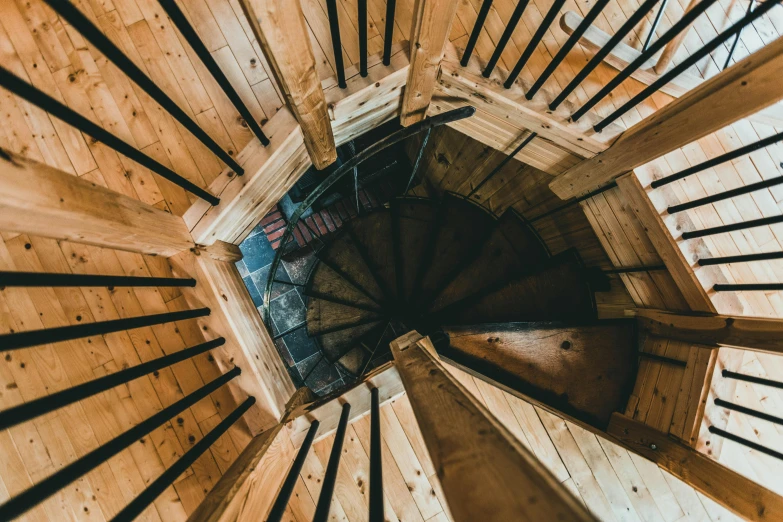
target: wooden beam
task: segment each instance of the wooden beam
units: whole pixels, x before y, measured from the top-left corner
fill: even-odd
[[[178,277],[192,277],[198,282],[195,287],[181,289],[186,301],[191,308],[205,306],[211,308],[211,315],[198,320],[206,338],[224,337],[227,343],[211,352],[222,372],[238,365],[243,371],[231,388],[233,394],[240,400],[249,395],[256,397],[256,403],[244,417],[252,434],[257,435],[278,423],[295,388],[234,263],[215,260],[205,255],[198,255],[188,252],[169,259],[173,274]]]
[[[689,315],[661,310],[645,309],[637,309],[637,318],[639,325],[653,335],[693,343],[707,347],[725,347],[754,350],[770,353],[783,354],[783,319],[751,317],[734,317],[722,315]]]
[[[693,311],[716,313],[716,309],[676,242],[669,232],[659,213],[653,205],[635,174],[630,173],[617,180],[617,184],[628,205],[638,217],[660,257],[663,261],[689,306]]]
[[[594,520],[582,504],[575,499],[540,462],[466,389],[442,366],[428,339],[417,339],[416,335],[398,339],[391,344],[393,355],[454,520],[458,522],[482,520]]]
[[[402,126],[408,126],[424,119],[435,89],[438,72],[459,0],[416,0],[413,7],[412,22],[410,33],[411,50],[410,67],[402,102],[401,121]]]
[[[317,400],[293,410],[289,416],[291,420],[287,428],[293,445],[297,448],[301,446],[312,422],[317,419],[320,423],[316,441],[328,436],[336,430],[342,409],[342,404],[347,403],[351,404],[351,410],[349,420],[353,421],[362,417],[370,412],[371,400],[370,390],[378,387],[380,404],[392,401],[404,393],[404,389],[398,372],[393,363],[389,362],[377,368],[337,397],[328,397],[324,400]]]
[[[783,497],[757,484],[751,480],[710,459],[692,448],[670,438],[665,434],[640,422],[615,412],[607,432],[629,449],[655,463],[663,469],[744,519],[757,521],[778,520],[783,510]]]
[[[635,168],[769,106],[783,99],[783,91],[779,84],[780,72],[783,68],[783,39],[778,39],[724,71],[627,130],[608,150],[588,160],[582,162],[556,178],[550,185],[551,190],[562,199],[574,197],[596,188]]]
[[[277,439],[285,437],[285,432],[281,431],[283,424],[279,424],[254,437],[239,456],[210,491],[194,512],[188,517],[188,522],[216,522],[237,519],[242,503],[250,493],[253,483],[257,480],[264,480],[264,476],[258,470],[267,471],[271,460],[283,458],[278,448],[285,442]],[[272,483],[268,476],[265,481],[267,487],[277,488],[280,484]]]
[[[320,170],[336,161],[336,147],[329,120],[325,98],[317,71],[307,24],[299,1],[273,0],[241,0],[240,3],[269,64],[289,107],[301,126],[304,142],[313,164]]]
[[[0,230],[53,238],[134,252],[171,256],[195,246],[184,222],[181,218],[83,179],[5,150],[0,148]]]

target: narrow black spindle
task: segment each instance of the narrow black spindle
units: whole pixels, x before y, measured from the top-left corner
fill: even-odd
[[[677,37],[679,33],[688,29],[695,20],[699,16],[714,4],[718,0],[704,0],[686,13],[667,31],[648,48],[644,51],[605,85],[601,88],[599,92],[590,99],[572,115],[572,119],[575,121],[582,117],[589,110],[608,95],[626,79],[642,66],[670,41]]]
[[[663,356],[647,352],[637,352],[640,357],[670,365],[681,367],[686,367],[688,362]]]
[[[751,24],[779,4],[779,0],[769,0],[757,6],[758,8],[733,25],[728,29],[714,38],[700,49],[685,59],[679,64],[664,74],[596,125],[594,129],[599,132],[631,109],[656,92],[663,86],[701,60],[730,38],[738,33],[746,26]]]
[[[716,398],[714,402],[716,406],[725,408],[764,420],[777,424],[783,425],[783,418],[775,416],[750,408],[739,405],[731,402]]]
[[[390,65],[392,41],[393,38],[396,0],[387,0],[384,39],[383,64],[387,66]]]
[[[95,275],[87,274],[49,273],[0,271],[0,287],[192,287],[196,286],[196,280],[191,278],[138,277],[132,276]]]
[[[537,133],[533,132],[526,136],[524,140],[508,155],[504,157],[502,161],[466,196],[469,198],[475,194],[479,190],[490,180],[508,163],[515,158],[518,153],[534,139],[537,137]]]
[[[761,226],[783,223],[783,216],[774,216],[772,217],[762,218],[728,225],[724,225],[705,229],[683,232],[682,237],[684,239],[692,239],[701,237],[751,228]]]
[[[709,426],[709,432],[758,451],[767,455],[783,460],[783,453],[771,449],[767,447],[744,438],[730,433],[714,426]]]
[[[170,419],[204,398],[240,374],[241,370],[236,367],[211,382],[167,407],[111,440],[57,471],[21,493],[15,496],[0,506],[0,520],[12,520],[45,500],[55,493],[108,460],[165,423]]]
[[[723,264],[768,260],[783,259],[783,252],[768,252],[766,253],[752,254],[718,257],[698,259],[698,264],[701,266],[707,266]]]
[[[318,420],[314,420],[311,424],[307,434],[290,469],[267,518],[267,522],[280,522],[283,516],[305,461],[320,424]]]
[[[0,85],[9,91],[88,135],[173,183],[207,201],[212,205],[217,205],[221,200],[160,163],[68,107],[0,66]]]
[[[723,378],[728,378],[775,388],[783,389],[783,382],[773,380],[740,373],[724,369],[721,372]]]
[[[191,448],[179,459],[113,518],[111,522],[130,522],[134,520],[161,494],[205,452],[248,410],[253,406],[256,401],[255,397],[249,397]]]
[[[642,48],[642,53],[648,49],[653,37],[654,37],[656,31],[668,3],[668,0],[663,0],[658,10]]]
[[[158,0],[174,24],[198,56],[207,69],[225,93],[251,130],[265,147],[270,142],[263,132],[260,126],[238,94],[194,29],[178,6],[175,0]]]
[[[244,172],[241,166],[226,152],[153,81],[107,37],[70,1],[60,0],[45,0],[48,5],[61,17],[73,27],[132,80],[228,166],[240,176]]]
[[[198,309],[111,320],[36,330],[12,333],[0,335],[0,351],[14,350],[38,345],[47,344],[104,334],[125,330],[202,317],[210,314],[210,308]]]
[[[574,78],[552,102],[549,106],[550,110],[555,110],[573,91],[603,60],[633,29],[653,8],[659,0],[646,0],[628,19],[620,28],[609,40],[577,74]]]
[[[672,214],[716,202],[721,201],[760,190],[777,186],[783,184],[783,175],[778,177],[750,184],[745,186],[715,194],[677,205],[673,205],[667,208],[667,213]]]
[[[735,38],[733,42],[728,55],[724,63],[723,69],[725,70],[729,66],[734,53],[739,42],[741,38],[742,33],[742,29],[740,29]],[[746,12],[746,16],[750,14],[752,10],[754,4],[754,0],[750,0]]]
[[[783,283],[756,283],[752,284],[713,284],[713,290],[717,292],[728,291],[778,291],[783,290]]]
[[[513,33],[525,9],[529,2],[529,0],[519,0],[500,39],[497,44],[496,48],[482,74],[484,77],[489,78]]]
[[[564,4],[566,0],[555,0],[542,21],[507,79],[503,86],[508,89],[512,86],[543,37]]]
[[[329,511],[331,504],[340,460],[351,407],[348,403],[342,404],[342,411],[329,459],[322,484],[321,490],[313,519],[313,522],[326,522],[328,519]]]
[[[337,6],[336,0],[326,0],[328,18],[335,62],[336,73],[338,80],[338,84],[341,89],[347,86],[345,77],[345,73],[343,61],[340,30],[339,25]]]
[[[467,66],[476,44],[492,4],[492,0],[484,0],[478,14],[460,63],[463,67]]]
[[[368,57],[367,10],[367,0],[358,0],[358,13],[359,35],[360,57],[360,75],[365,78],[368,74],[368,65],[367,61]]]
[[[590,10],[582,21],[561,48],[531,88],[524,96],[530,101],[544,84],[577,43],[582,36],[592,24],[610,0],[598,0]]]
[[[384,522],[383,480],[382,473],[382,446],[379,404],[379,391],[376,387],[371,390],[371,430],[370,453],[370,488],[369,511],[369,522]]]

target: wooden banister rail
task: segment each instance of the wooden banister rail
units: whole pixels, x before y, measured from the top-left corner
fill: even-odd
[[[459,522],[482,520],[595,520],[586,510],[526,448],[451,375],[447,372],[439,360],[430,341],[412,331],[391,343],[393,356],[454,519]]]
[[[637,318],[639,326],[653,335],[693,343],[707,347],[728,347],[746,349],[771,353],[783,354],[783,319],[748,317],[734,317],[722,315],[688,315],[661,310],[637,309]]]
[[[637,167],[765,108],[783,99],[783,92],[779,85],[780,72],[783,67],[783,38],[775,41],[712,78],[629,129],[606,151],[576,165],[555,179],[550,185],[551,190],[562,199],[571,198],[598,187]]]
[[[240,0],[241,5],[289,107],[301,126],[305,145],[315,168],[322,169],[336,161],[336,149],[334,137],[330,123],[324,94],[318,74],[306,22],[300,3],[281,0]]]
[[[171,256],[195,246],[183,219],[127,196],[117,193],[93,183],[0,148],[0,230],[54,238],[133,252]]]

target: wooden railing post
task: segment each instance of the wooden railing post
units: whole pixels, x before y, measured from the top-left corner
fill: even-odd
[[[313,164],[320,170],[336,161],[336,148],[324,94],[317,71],[306,22],[299,0],[240,0],[241,5],[269,64],[288,105],[301,126],[305,144]]]
[[[498,520],[594,520],[586,510],[527,449],[442,366],[430,342],[413,331],[391,343],[393,356],[455,521]]]
[[[401,114],[401,125],[408,126],[424,119],[434,92],[441,61],[445,51],[445,47],[458,4],[458,0],[416,0],[413,9],[413,15],[410,36],[410,65],[407,82],[403,94]]]
[[[126,251],[171,256],[195,246],[183,219],[136,200],[75,176],[5,150],[0,148],[0,230],[66,240]]]
[[[783,99],[783,91],[780,87],[780,72],[783,67],[783,39],[778,39],[709,80],[632,127],[619,137],[608,150],[578,164],[555,179],[550,185],[551,190],[562,199],[574,197],[600,186],[635,168],[769,106]]]

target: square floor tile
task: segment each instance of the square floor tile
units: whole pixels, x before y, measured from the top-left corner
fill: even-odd
[[[255,306],[258,307],[263,305],[263,298],[260,292],[254,283],[251,277],[243,277],[243,281],[245,284],[252,299]]]
[[[305,284],[313,265],[317,261],[312,249],[303,249],[303,250],[295,256],[288,257],[288,256],[283,259],[283,265],[292,282],[299,284]]]
[[[270,270],[272,265],[270,264],[252,273],[250,276],[259,291],[263,296],[268,282]],[[294,288],[293,286],[276,283],[272,287],[271,299],[273,300]],[[276,272],[276,278],[277,280],[290,282],[287,272],[283,266],[279,266]]]
[[[286,331],[296,326],[305,321],[306,315],[306,309],[304,303],[296,291],[292,290],[271,301],[270,306],[271,315],[278,332]]]
[[[297,364],[297,368],[302,378],[306,377],[305,384],[315,392],[321,395],[320,391],[336,382],[342,382],[341,376],[334,366],[319,354],[317,354]]]
[[[249,273],[252,273],[261,268],[270,264],[274,260],[275,252],[267,239],[265,234],[256,234],[245,239],[239,246],[243,254],[243,260]]]
[[[315,354],[320,352],[315,340],[308,336],[306,328],[301,328],[283,337],[282,340],[284,341],[291,358],[297,363],[302,361]]]

